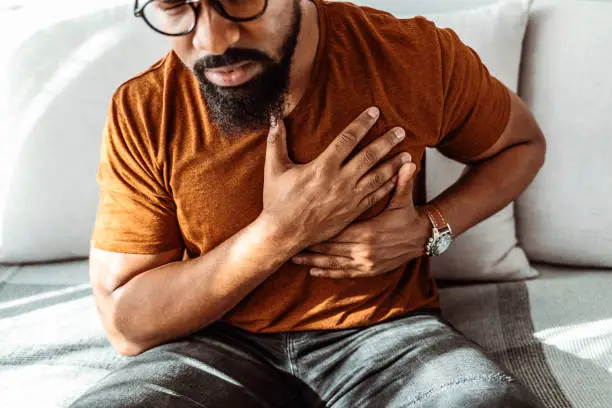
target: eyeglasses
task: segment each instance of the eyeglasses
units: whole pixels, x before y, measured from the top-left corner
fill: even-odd
[[[140,8],[138,0],[136,0],[134,6],[134,16],[142,17],[149,27],[161,34],[169,36],[182,36],[187,35],[193,31],[197,24],[202,0],[149,0]],[[259,18],[267,8],[268,0],[208,0],[216,11],[223,17],[234,22],[245,22]]]

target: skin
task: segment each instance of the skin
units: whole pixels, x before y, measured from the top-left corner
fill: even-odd
[[[509,90],[511,100],[511,114],[508,125],[498,141],[488,150],[472,160],[459,180],[447,190],[430,202],[438,208],[451,226],[455,237],[502,209],[511,202],[529,185],[544,162],[546,143],[543,135],[535,120],[522,100]],[[413,205],[411,179],[403,168],[399,175],[398,185],[389,207],[378,216],[372,219],[353,224],[333,239],[309,248],[292,259],[295,263],[312,266],[311,272],[313,276],[332,278],[354,278],[378,275],[394,270],[414,258],[425,255],[425,244],[431,235],[432,227],[427,216]]]
[[[356,278],[386,273],[414,258],[424,254],[424,245],[431,232],[431,225],[422,212],[413,205],[411,181],[416,166],[400,155],[386,162],[380,161],[400,140],[391,131],[383,135],[347,163],[342,163],[376,121],[364,112],[340,134],[321,156],[304,166],[291,163],[287,155],[285,129],[282,120],[270,129],[266,157],[264,191],[264,209],[256,220],[204,256],[184,261],[180,250],[151,255],[113,253],[90,248],[90,277],[98,310],[112,346],[122,355],[137,355],[153,347],[195,332],[218,320],[286,262],[300,252],[298,262],[317,267],[322,278]],[[472,161],[460,180],[433,202],[443,213],[457,235],[506,206],[531,182],[544,160],[545,141],[534,119],[520,99],[511,92],[512,112],[508,126],[494,146]],[[172,39],[172,46],[183,62],[190,68],[198,59],[211,54],[220,54],[232,46],[260,49],[279,61],[278,51],[285,28],[280,17],[292,7],[290,0],[270,0],[268,11],[258,20],[237,24],[221,18],[206,2],[201,9],[200,24],[192,35]],[[315,7],[310,1],[302,0],[303,21],[291,73],[291,88],[285,113],[290,113],[304,93],[312,67],[318,42],[318,22]],[[394,188],[395,192],[389,207],[376,218],[354,224],[357,216]]]

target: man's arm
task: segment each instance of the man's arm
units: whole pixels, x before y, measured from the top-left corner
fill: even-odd
[[[498,140],[491,148],[467,162],[468,166],[460,179],[448,189],[431,202],[440,210],[452,228],[454,234],[460,234],[503,208],[516,198],[531,182],[545,161],[546,142],[543,134],[533,116],[522,100],[509,90],[511,101],[511,112],[507,126]]]
[[[533,179],[544,162],[546,143],[540,128],[522,100],[509,90],[510,97],[510,116],[505,129],[492,147],[465,163],[468,167],[459,180],[430,203],[440,210],[456,235],[460,234],[503,208],[520,194]],[[413,259],[425,255],[425,244],[431,233],[431,224],[426,215],[414,206],[412,195],[410,163],[401,168],[397,188],[387,209],[376,217],[352,225],[330,240],[310,247],[292,260],[296,263],[311,266],[314,276],[329,278],[353,278],[374,276],[392,271]]]
[[[394,129],[376,140],[347,162],[347,158],[371,128],[379,116],[376,110],[372,115],[365,112],[344,130],[318,158],[306,165],[294,165],[288,157],[283,121],[271,128],[266,155],[263,200],[263,211],[255,221],[211,251],[198,258],[181,262],[181,249],[153,255],[122,254],[91,249],[90,274],[96,303],[111,344],[122,354],[135,355],[162,343],[190,334],[220,319],[299,250],[335,235],[365,211],[389,194],[393,189],[397,173],[403,162],[401,156],[377,165],[402,139]]]
[[[296,250],[295,243],[262,217],[251,224],[204,256],[182,262],[182,251],[176,250],[154,255],[123,254],[103,251],[92,248],[90,255],[90,277],[97,306],[109,339],[114,348],[124,355],[136,355],[168,340],[188,335],[210,324],[219,319],[280,267]]]

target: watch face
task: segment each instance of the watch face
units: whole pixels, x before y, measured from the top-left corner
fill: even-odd
[[[449,235],[440,236],[435,245],[435,251],[436,255],[440,255],[449,249],[452,243],[452,237]]]

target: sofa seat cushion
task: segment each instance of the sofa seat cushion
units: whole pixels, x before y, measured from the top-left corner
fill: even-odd
[[[97,314],[88,279],[87,261],[72,262],[26,266],[0,266],[0,357],[0,407],[64,407],[111,370],[122,365],[127,360],[110,347]]]
[[[573,270],[538,265],[542,277],[531,281],[460,285],[441,289],[442,306],[447,319],[471,339],[480,344],[544,400],[548,407],[604,408],[612,398],[612,296],[612,278],[609,273],[592,270]],[[126,363],[130,358],[119,356],[109,345],[98,317],[88,282],[86,261],[15,267],[0,267],[0,342],[0,407],[30,406],[51,407],[65,407],[106,374]]]
[[[574,269],[541,265],[534,265],[540,272],[540,278],[530,281],[454,286],[441,289],[441,300],[445,316],[452,324],[469,338],[481,345],[495,358],[526,384],[551,408],[568,407],[602,408],[609,407],[612,400],[612,296],[612,277],[609,270]]]

